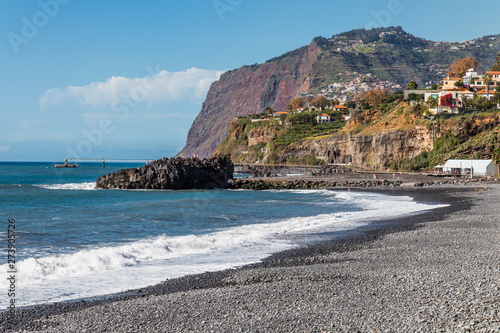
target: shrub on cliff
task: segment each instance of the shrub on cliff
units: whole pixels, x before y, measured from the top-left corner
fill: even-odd
[[[414,171],[428,168],[433,165],[436,165],[441,162],[445,156],[460,146],[460,140],[449,131],[447,131],[443,136],[435,140],[433,151],[425,151],[411,159],[406,159],[406,158],[395,160],[391,163],[391,168],[395,170],[408,171]]]

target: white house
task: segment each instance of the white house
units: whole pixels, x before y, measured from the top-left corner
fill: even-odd
[[[464,86],[466,86],[471,85],[473,80],[481,78],[481,76],[475,71],[472,68],[468,70],[463,78],[463,82]]]
[[[317,122],[320,123],[329,123],[331,120],[331,116],[326,114],[322,114],[315,117],[317,118]]]
[[[489,74],[491,78],[491,83],[490,81],[489,86],[490,90],[494,91],[496,87],[497,83],[499,83],[500,81],[500,71],[488,71],[487,74]],[[484,80],[484,76],[481,76],[480,78],[476,80],[474,84],[472,86],[477,90],[486,89],[486,86]]]
[[[443,172],[447,172],[455,174],[470,174],[472,170],[472,175],[497,175],[499,172],[498,166],[491,160],[468,160],[449,160],[444,164],[443,168]]]

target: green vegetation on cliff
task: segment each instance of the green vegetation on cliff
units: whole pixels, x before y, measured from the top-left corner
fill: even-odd
[[[235,162],[248,162],[262,161],[265,156],[267,156],[266,163],[280,163],[279,155],[285,147],[304,139],[313,139],[317,137],[332,135],[344,127],[343,114],[339,111],[327,110],[323,112],[308,112],[268,117],[268,115],[263,113],[257,115],[243,116],[232,122],[229,129],[230,133],[216,150],[216,153],[223,154],[230,154]],[[325,163],[311,155],[304,158],[293,158],[287,162],[295,164],[315,165]],[[331,121],[327,123],[317,123],[317,117],[321,114],[327,114],[331,117]]]
[[[315,165],[325,163],[349,163],[363,167],[379,167],[402,171],[429,169],[451,158],[469,158],[482,159],[491,158],[500,164],[500,109],[490,109],[485,112],[470,109],[459,114],[442,114],[438,116],[429,116],[426,103],[412,104],[401,101],[402,95],[367,94],[357,104],[357,109],[350,112],[349,122],[342,121],[346,113],[329,109],[321,112],[307,112],[277,115],[273,117],[265,113],[237,118],[230,126],[230,133],[217,149],[217,153],[230,154],[236,163],[302,164]],[[319,114],[329,114],[331,122],[318,123],[317,118]]]

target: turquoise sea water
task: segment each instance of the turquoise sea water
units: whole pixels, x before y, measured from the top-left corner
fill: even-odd
[[[109,164],[105,170],[100,163],[81,164],[76,169],[55,169],[52,163],[0,163],[0,208],[3,225],[0,230],[0,246],[7,248],[7,227],[9,219],[16,219],[16,231],[17,305],[26,305],[88,297],[143,287],[182,275],[227,268],[258,261],[270,254],[314,241],[320,234],[335,232],[339,234],[364,226],[374,219],[426,210],[435,207],[416,203],[410,197],[394,197],[377,194],[328,191],[229,191],[225,190],[189,191],[150,191],[94,190],[95,179],[104,174],[139,165]],[[7,273],[6,257],[0,269]],[[7,284],[1,281],[0,288],[7,288]]]

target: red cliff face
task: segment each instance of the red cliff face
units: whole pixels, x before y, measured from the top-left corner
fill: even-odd
[[[309,78],[312,72],[312,64],[316,61],[319,50],[315,42],[299,51],[297,55],[289,56],[259,65],[251,66],[246,66],[236,70],[227,72],[220,77],[219,81],[213,83],[200,112],[189,131],[186,146],[179,155],[186,157],[192,156],[207,157],[211,154],[228,134],[228,126],[235,117],[255,113],[260,113],[267,106],[283,111],[292,99],[310,90],[310,82]]]

